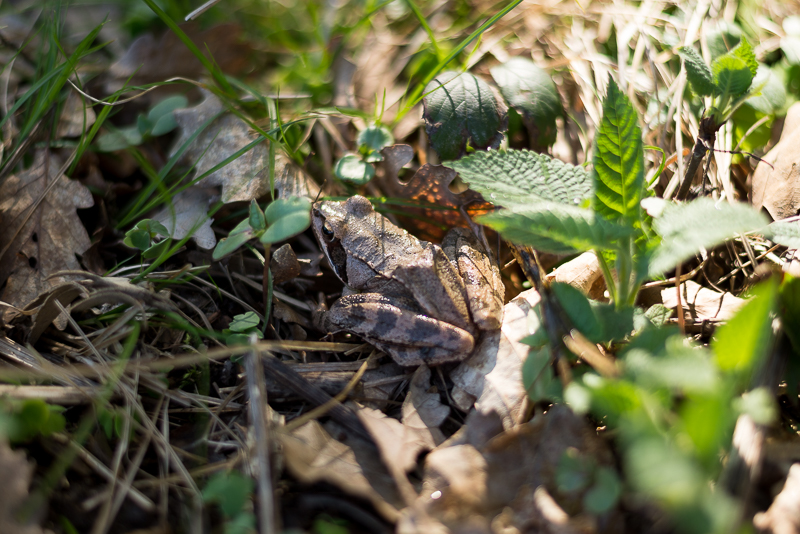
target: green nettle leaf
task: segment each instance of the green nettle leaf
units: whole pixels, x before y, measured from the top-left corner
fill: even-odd
[[[497,148],[504,137],[502,133],[507,127],[507,115],[504,106],[497,101],[489,85],[471,74],[448,71],[441,74],[426,86],[423,101],[424,110],[423,117],[426,123],[426,130],[432,146],[443,160],[457,159],[466,153],[468,146],[474,149]]]
[[[711,70],[706,64],[701,56],[694,48],[688,47],[680,47],[678,50],[679,55],[684,59],[687,76],[688,81],[693,91],[699,96],[710,96],[714,94],[715,88]]]
[[[729,52],[715,59],[712,63],[711,68],[717,96],[737,98],[747,93],[758,70],[758,63],[750,45],[743,37],[738,46]]]
[[[733,237],[738,233],[745,233],[760,229],[767,225],[766,217],[749,206],[740,203],[732,204],[724,202],[717,206],[713,200],[708,198],[702,198],[695,201],[678,205],[674,204],[667,207],[662,215],[654,221],[654,229],[662,238],[660,245],[656,248],[650,260],[649,271],[651,275],[656,276],[663,274],[694,255],[702,248],[709,249]]]
[[[594,199],[594,210],[610,220],[615,221],[623,219],[632,222],[640,219],[640,204],[644,188],[644,157],[641,131],[636,113],[627,97],[618,87],[614,81],[610,78],[606,97],[603,103],[603,117],[597,133],[593,157],[595,194]]]
[[[721,370],[744,375],[753,370],[769,351],[772,337],[772,315],[776,309],[778,290],[778,284],[773,278],[758,285],[753,291],[754,295],[736,314],[732,319],[718,329],[712,347],[716,355],[717,364]],[[747,375],[742,377],[747,380]]]
[[[794,249],[800,248],[800,222],[794,222],[776,221],[768,226],[768,237],[774,242],[788,247]]]
[[[786,105],[787,95],[785,84],[768,66],[761,64],[752,83],[752,87],[760,87],[759,95],[747,99],[744,105],[751,107],[756,111],[764,115],[771,115],[780,114]],[[768,138],[758,148],[768,143]]]
[[[732,54],[741,59],[746,63],[753,77],[755,77],[759,68],[759,64],[750,43],[746,39],[742,37],[740,42],[731,52]]]
[[[375,168],[369,163],[364,161],[358,156],[354,154],[347,154],[338,160],[334,167],[334,173],[336,177],[343,181],[352,183],[356,185],[363,185],[370,181],[375,176]]]
[[[574,205],[578,205],[591,196],[592,190],[592,182],[590,176],[584,169],[553,158],[547,155],[525,150],[510,150],[504,151],[477,152],[459,160],[447,162],[444,164],[458,172],[462,180],[468,183],[472,189],[479,192],[488,200],[495,204],[507,207],[516,206],[528,206],[534,202],[545,200]]]
[[[477,218],[480,222],[501,233],[504,238],[513,242],[532,246],[538,250],[558,254],[572,254],[594,249],[609,249],[615,247],[615,242],[624,237],[630,237],[634,232],[633,228],[616,224],[596,216],[591,210],[550,202],[541,202],[524,209],[514,210],[502,210]]]
[[[361,131],[358,136],[357,141],[358,145],[363,146],[371,150],[376,151],[380,150],[385,147],[394,144],[394,138],[390,130],[384,126],[373,125]]]
[[[552,79],[546,72],[535,65],[531,60],[521,57],[513,57],[503,64],[490,69],[491,74],[500,89],[502,95],[508,104],[520,113],[535,145],[543,148],[551,145],[555,142],[557,133],[556,119],[564,114],[562,103],[556,87]]]

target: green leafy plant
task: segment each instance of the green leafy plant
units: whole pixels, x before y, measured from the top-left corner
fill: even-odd
[[[358,154],[347,154],[338,160],[334,167],[334,173],[340,180],[357,185],[362,185],[370,181],[375,175],[375,168],[372,164],[383,160],[380,150],[394,143],[394,139],[389,129],[379,125],[373,125],[359,132],[357,140]]]
[[[262,210],[255,200],[251,201],[248,218],[244,219],[229,233],[228,237],[220,240],[213,252],[213,257],[216,261],[233,252],[252,239],[258,239],[265,244],[270,244],[287,239],[304,231],[310,226],[310,200],[299,197],[291,197],[286,199],[278,199],[269,204],[266,210]]]
[[[136,224],[133,228],[127,231],[122,243],[127,246],[141,250],[143,258],[148,259],[155,258],[161,255],[168,247],[170,235],[168,229],[162,224],[157,221],[149,219],[143,219]]]
[[[64,430],[66,422],[62,413],[65,409],[61,406],[51,405],[39,399],[32,399],[21,401],[2,399],[0,403],[0,436],[4,436],[10,443],[25,443],[38,436],[45,436]]]
[[[753,82],[759,69],[759,65],[751,46],[745,38],[741,37],[739,44],[731,50],[715,58],[710,66],[706,64],[698,52],[691,47],[681,47],[677,51],[684,60],[688,81],[693,91],[700,97],[711,97],[711,105],[702,117],[695,145],[681,185],[676,194],[676,198],[683,199],[687,197],[692,181],[707,151],[714,146],[717,131],[749,97],[757,95],[764,83],[754,86]]]
[[[96,141],[97,149],[102,152],[110,152],[138,145],[150,138],[160,136],[170,132],[177,126],[173,113],[174,110],[186,107],[189,101],[183,96],[173,96],[165,99],[156,104],[145,114],[139,114],[134,125],[114,130],[99,136]]]
[[[649,215],[641,208],[645,196],[643,147],[637,115],[625,95],[611,79],[603,106],[603,118],[597,132],[591,173],[544,155],[521,151],[477,153],[445,164],[458,172],[464,181],[492,202],[506,207],[478,219],[510,241],[532,246],[538,250],[560,254],[571,254],[594,250],[602,267],[611,299],[618,311],[632,306],[642,282],[648,277],[663,275],[704,248],[710,248],[738,234],[757,230],[766,226],[767,220],[753,209],[741,204],[715,203],[705,198],[688,204],[674,204],[654,198],[647,200]],[[612,276],[612,264],[617,276]]]
[[[225,341],[229,346],[240,345],[245,345],[249,344],[250,335],[254,335],[259,339],[263,339],[263,334],[259,328],[260,321],[256,313],[251,311],[243,314],[235,315],[228,328],[223,330],[223,333],[226,337]]]
[[[255,516],[252,511],[251,501],[254,487],[253,479],[244,476],[237,471],[217,473],[210,478],[202,492],[203,500],[208,503],[216,503],[225,518],[224,529],[225,534],[249,534],[255,532]]]

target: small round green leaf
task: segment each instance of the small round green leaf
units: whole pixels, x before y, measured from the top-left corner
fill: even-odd
[[[163,117],[169,115],[171,116],[174,110],[187,107],[188,103],[187,98],[181,95],[176,95],[164,99],[150,109],[148,115],[148,119],[155,124]]]
[[[394,144],[394,138],[390,130],[385,127],[377,125],[373,125],[361,131],[358,136],[357,141],[358,145],[363,146],[373,151],[378,151],[387,146]]]
[[[596,514],[602,514],[609,511],[617,502],[621,494],[622,485],[615,471],[608,467],[600,467],[596,473],[594,486],[584,495],[584,501],[585,509],[590,512]]]
[[[288,214],[269,226],[265,233],[259,238],[263,244],[279,242],[305,231],[310,225],[310,212],[297,212]]]
[[[167,239],[159,242],[153,245],[146,250],[144,250],[142,254],[143,258],[150,259],[159,257],[168,247],[171,240]]]
[[[134,228],[139,230],[143,230],[149,233],[151,237],[157,235],[164,237],[171,237],[168,229],[161,223],[157,221],[150,219],[143,219],[136,224]]]
[[[363,185],[370,181],[375,176],[375,170],[373,166],[354,154],[347,154],[336,162],[334,169],[334,173],[340,180],[358,185]]]
[[[149,248],[151,242],[150,235],[147,231],[135,228],[133,228],[126,233],[126,236],[123,240],[123,244],[129,247],[136,248],[143,251]]]
[[[280,219],[292,214],[299,213],[304,213],[310,217],[311,202],[306,198],[296,196],[283,199],[277,199],[270,204],[265,211],[265,217],[268,225],[273,225]]]
[[[234,332],[244,332],[249,329],[258,327],[259,323],[259,319],[256,313],[251,311],[234,316],[229,326],[229,329]]]
[[[474,149],[497,148],[502,140],[508,121],[505,106],[497,101],[491,88],[488,84],[471,74],[449,71],[439,75],[426,86],[423,101],[424,110],[423,117],[426,123],[426,130],[432,146],[443,160],[455,160],[467,153],[468,146]]]
[[[520,113],[530,133],[531,140],[537,149],[543,149],[555,143],[557,132],[556,119],[564,114],[562,103],[556,86],[549,75],[530,60],[522,57],[515,57],[501,65],[494,67],[490,71],[508,105]]]

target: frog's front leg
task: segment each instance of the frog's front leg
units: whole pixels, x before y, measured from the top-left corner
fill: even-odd
[[[464,282],[468,298],[468,302],[473,321],[480,330],[486,331],[499,329],[502,323],[505,288],[500,275],[499,269],[472,232],[465,228],[452,228],[445,237],[442,246],[447,256],[457,269]]]
[[[475,341],[470,333],[458,327],[423,314],[411,299],[403,299],[395,296],[389,297],[376,293],[362,293],[344,296],[334,303],[326,317],[328,324],[361,336],[388,353],[401,365],[418,365],[423,362],[432,365],[465,359],[472,351]]]

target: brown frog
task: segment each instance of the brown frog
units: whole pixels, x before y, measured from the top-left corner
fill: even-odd
[[[441,246],[417,239],[375,211],[366,197],[354,196],[344,202],[325,201],[316,203],[312,210],[312,228],[335,273],[347,285],[344,294],[327,312],[324,321],[328,328],[345,330],[357,334],[389,354],[401,365],[435,365],[464,359],[472,352],[479,331],[497,330],[501,325],[504,289],[498,270],[472,233],[465,229],[455,228],[448,233]]]

